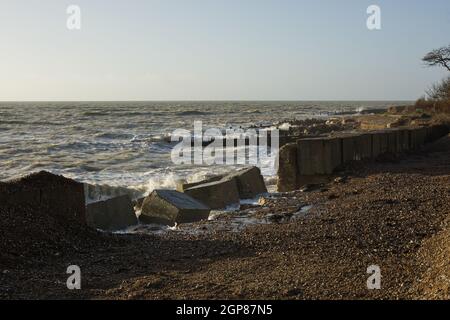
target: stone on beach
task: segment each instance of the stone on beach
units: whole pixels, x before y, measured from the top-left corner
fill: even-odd
[[[93,228],[108,231],[116,231],[125,229],[138,223],[133,207],[131,199],[127,194],[123,196],[117,197],[103,201],[88,204],[86,208],[86,217],[88,225]]]
[[[176,224],[194,222],[207,219],[211,209],[204,204],[188,195],[174,190],[155,190],[144,200],[139,218],[143,223],[150,224],[162,224],[172,226]]]
[[[237,178],[233,177],[231,178],[226,178],[219,181],[211,182],[200,184],[185,190],[184,192],[190,196],[196,199],[205,204],[213,210],[226,208],[226,207],[234,204],[238,204],[240,199],[239,194],[237,183]]]

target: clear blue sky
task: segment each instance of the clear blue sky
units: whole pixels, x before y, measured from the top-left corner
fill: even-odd
[[[428,50],[450,44],[450,0],[370,0],[179,0],[143,1],[70,0],[0,0],[0,100],[242,100],[390,100],[414,99],[420,96],[431,83],[445,76],[444,70],[425,68],[419,60]],[[380,5],[382,12],[382,31],[369,31],[366,27],[366,8],[372,4]],[[66,27],[66,8],[72,4],[79,5],[82,11],[82,30],[70,32]]]

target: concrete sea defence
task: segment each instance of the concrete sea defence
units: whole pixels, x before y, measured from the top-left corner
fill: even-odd
[[[105,200],[88,203],[86,207],[86,223],[92,228],[107,231],[120,231],[136,225],[140,222],[144,224],[157,224],[173,226],[177,224],[194,222],[207,219],[211,210],[225,209],[230,206],[239,205],[241,199],[252,199],[259,195],[268,192],[259,168],[255,167],[249,167],[222,175],[214,176],[202,181],[193,183],[179,183],[176,190],[169,190],[157,189],[146,197],[136,197],[132,200],[133,193],[125,188],[114,189],[106,188],[110,197]],[[86,195],[94,194],[88,198],[98,198],[98,186],[84,185]],[[140,214],[138,220],[135,214]]]
[[[138,223],[131,198],[127,195],[123,195],[106,200],[88,204],[86,208],[86,217],[87,223],[91,228],[109,231],[113,231],[125,229],[130,226],[137,225]]]
[[[427,143],[435,141],[449,133],[449,128],[445,125],[436,125],[427,127],[392,129],[355,133],[341,133],[334,136],[300,139],[295,142],[284,145],[280,150],[279,156],[278,179],[278,191],[283,192],[294,191],[307,184],[322,183],[328,181],[330,177],[338,168],[352,161],[371,160],[385,154],[397,155],[405,152],[417,150]]]
[[[153,224],[163,224],[171,226],[181,223],[187,223],[207,219],[210,212],[210,208],[186,194],[173,190],[154,190],[144,201],[142,207],[142,211],[139,219],[144,223]]]

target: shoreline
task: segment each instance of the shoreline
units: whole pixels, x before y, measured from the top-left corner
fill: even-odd
[[[78,299],[354,299],[450,299],[448,250],[450,199],[450,135],[421,150],[399,158],[378,162],[361,161],[347,165],[336,175],[344,178],[310,190],[288,192],[267,197],[258,205],[250,203],[235,211],[237,215],[252,212],[251,216],[260,219],[269,219],[269,223],[255,223],[235,232],[225,232],[219,228],[197,233],[170,232],[161,235],[141,234],[100,234],[94,231],[76,227],[67,230],[59,221],[56,226],[46,219],[34,221],[33,211],[22,220],[16,219],[18,213],[32,211],[29,207],[10,208],[0,226],[2,232],[1,245],[5,253],[2,257],[0,297],[7,299],[47,298]],[[74,262],[83,268],[83,291],[68,291],[65,286],[65,268]],[[366,290],[367,266],[379,264],[383,275],[382,290]],[[44,244],[19,253],[30,240],[21,237],[39,235],[36,242]],[[206,230],[209,222],[204,221],[192,224],[199,230]],[[294,215],[305,207],[309,208],[300,215]],[[64,235],[64,239],[54,239],[58,234]],[[224,217],[223,225],[231,223]]]

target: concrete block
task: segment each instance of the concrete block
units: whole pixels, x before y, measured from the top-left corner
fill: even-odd
[[[178,182],[176,188],[176,190],[180,192],[184,192],[186,190],[194,187],[200,185],[213,182],[219,181],[224,178],[225,175],[216,175],[211,177],[210,177],[201,181],[190,183],[182,182]]]
[[[116,231],[125,229],[138,223],[130,196],[126,195],[114,198],[103,201],[91,203],[86,206],[86,216],[88,225],[93,228],[108,231]]]
[[[279,152],[279,159],[277,188],[279,192],[287,192],[296,190],[298,187],[298,176],[297,172],[298,168],[297,159],[297,143],[290,143],[282,147]]]
[[[400,150],[398,151],[402,152],[409,151],[410,145],[409,138],[409,134],[408,130],[404,129],[400,129],[399,132],[400,146]]]
[[[372,157],[372,136],[369,134],[361,134],[355,136],[353,142],[354,140],[354,160],[360,160],[371,159]]]
[[[143,223],[152,224],[152,223],[172,226],[176,224],[194,222],[207,219],[211,209],[204,204],[188,195],[174,190],[155,190],[145,199],[142,208],[141,214],[139,218]]]
[[[356,153],[355,146],[355,142],[357,135],[355,134],[347,134],[349,135],[345,135],[341,136],[341,160],[343,164],[347,163],[351,161],[358,160],[355,155]]]
[[[388,132],[387,130],[388,144],[388,148],[387,152],[394,155],[398,153],[398,134],[397,130],[389,130]]]
[[[250,167],[239,170],[224,177],[225,180],[235,178],[237,185],[240,199],[252,199],[261,194],[267,193],[267,189],[265,184],[264,179],[259,168],[257,167]]]
[[[423,146],[425,144],[427,137],[427,129],[424,127],[420,127],[418,128],[414,128],[410,129],[409,133],[410,143],[410,149],[412,150],[416,150]]]
[[[388,132],[386,131],[381,131],[377,134],[380,136],[380,150],[381,154],[385,154],[386,153],[389,151],[389,145]]]
[[[226,207],[234,204],[238,204],[240,199],[239,194],[237,183],[237,179],[234,177],[229,178],[225,178],[219,181],[211,182],[194,186],[183,191],[188,195],[206,205],[213,210],[226,208]]]
[[[311,138],[309,139],[301,139],[297,141],[297,153],[298,175],[304,175],[331,174],[336,168],[342,164],[342,157],[341,138]]]

